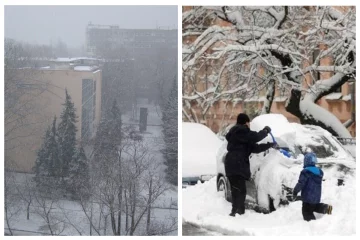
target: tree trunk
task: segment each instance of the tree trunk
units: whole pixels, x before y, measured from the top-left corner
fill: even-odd
[[[106,237],[107,225],[107,221],[108,215],[105,215],[104,218],[104,234]]]
[[[116,223],[114,210],[113,203],[110,203],[110,217],[112,229],[114,235],[117,235],[116,227]]]
[[[90,217],[90,221],[92,222],[93,212],[93,203],[91,203]],[[90,224],[90,236],[92,236],[92,224]]]
[[[122,203],[122,186],[120,186],[118,197],[119,204],[118,211],[118,219],[117,234],[119,237],[121,234],[121,217],[122,211],[121,213]]]
[[[271,108],[275,93],[275,81],[274,79],[270,79],[269,82],[266,94],[266,99],[265,99],[261,114],[265,114],[270,113]]]
[[[10,223],[8,213],[8,209],[7,204],[5,199],[5,214],[7,226],[9,230],[11,236],[12,235],[13,235],[10,225]]]
[[[29,201],[27,207],[27,220],[31,219],[29,217],[30,213],[30,209],[31,201]]]
[[[129,222],[128,215],[129,217],[128,212],[128,201],[127,196],[127,192],[125,189],[125,217],[126,215],[125,224],[125,228],[127,232],[128,228]]]
[[[147,235],[151,234],[149,232],[150,228],[151,214],[151,208],[152,192],[152,178],[150,179],[149,188],[149,192],[147,208],[148,208],[147,215],[147,220],[146,227]]]
[[[136,190],[135,185],[134,183],[133,188],[131,199],[132,203],[131,201],[131,225],[130,236],[133,236],[135,229],[135,219],[136,203]]]
[[[294,115],[299,118],[301,124],[306,124],[319,126],[328,131],[334,136],[347,137],[352,137],[348,131],[336,117],[325,109],[313,102],[308,99],[301,99],[301,94],[300,90],[293,89],[291,92],[291,95],[285,107],[288,112]],[[318,117],[314,117],[315,111]]]
[[[122,173],[121,156],[121,150],[118,154],[119,168],[119,183],[120,185],[118,195],[118,205],[119,203],[118,210],[118,226],[117,233],[119,237],[121,234],[121,225],[122,203],[122,194],[123,190],[122,183]]]
[[[289,100],[287,102],[285,107],[286,111],[294,115],[300,119],[301,119],[302,115],[302,114],[299,107],[301,95],[301,91],[297,89],[292,89],[291,92]]]

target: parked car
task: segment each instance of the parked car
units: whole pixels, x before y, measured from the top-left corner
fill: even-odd
[[[204,183],[204,182],[209,180],[215,176],[214,174],[210,175],[203,175],[195,177],[183,177],[182,180],[182,188],[185,188],[192,185],[196,185],[199,182]]]
[[[324,181],[334,181],[334,185],[340,185],[345,184],[344,179],[346,175],[355,173],[355,160],[347,150],[343,148],[342,144],[327,131],[318,126],[308,125],[302,125],[295,123],[289,123],[284,116],[277,114],[267,114],[256,117],[250,124],[251,129],[257,131],[261,130],[265,125],[270,126],[276,141],[283,150],[290,154],[290,158],[277,149],[270,149],[262,153],[250,155],[251,178],[247,183],[247,192],[246,203],[247,207],[263,213],[268,213],[275,210],[281,205],[285,205],[292,201],[292,191],[298,180],[299,175],[303,167],[303,160],[305,152],[314,152],[318,158],[318,165],[324,172]],[[226,149],[227,142],[226,139],[218,152],[217,157],[217,190],[224,192],[225,199],[231,202],[230,184],[225,174],[224,162],[227,151]],[[260,142],[273,142],[272,138],[269,136]]]
[[[221,146],[222,142],[213,131],[206,126],[202,124],[196,123],[188,123],[184,122],[182,125],[182,129],[183,133],[182,138],[182,176],[183,188],[187,187],[187,186],[196,184],[200,181],[201,182],[208,180],[212,177],[216,176],[216,156],[217,150]]]

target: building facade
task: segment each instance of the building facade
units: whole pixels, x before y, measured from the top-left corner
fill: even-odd
[[[113,46],[120,48],[128,49],[131,53],[135,52],[140,53],[145,50],[153,50],[161,48],[164,48],[164,46],[168,46],[170,48],[177,48],[177,29],[123,29],[116,25],[96,25],[89,23],[86,29],[86,51],[89,56],[98,56],[98,50],[104,46],[108,47]]]
[[[76,110],[77,120],[76,126],[78,130],[77,137],[78,142],[86,142],[95,136],[96,128],[100,122],[101,114],[101,100],[102,72],[97,65],[94,65],[94,59],[78,58],[70,59],[58,59],[49,61],[48,66],[37,69],[19,69],[17,72],[17,78],[22,80],[17,85],[18,91],[22,91],[26,93],[21,101],[32,101],[31,110],[24,120],[29,123],[11,133],[6,142],[5,151],[6,167],[16,171],[27,172],[32,172],[32,168],[34,167],[38,149],[40,148],[46,130],[56,116],[58,125],[65,100],[65,89],[67,90],[72,99]],[[4,128],[12,128],[11,124],[7,124]]]

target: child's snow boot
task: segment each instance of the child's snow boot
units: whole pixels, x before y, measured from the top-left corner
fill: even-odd
[[[332,213],[332,209],[333,209],[332,205],[327,205],[326,211],[326,215],[327,214],[331,215]]]

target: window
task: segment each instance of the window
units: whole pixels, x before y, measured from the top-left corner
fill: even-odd
[[[83,79],[82,82],[82,109],[81,126],[82,134],[81,134],[83,139],[88,139],[92,136],[93,130],[94,111],[93,111],[95,104],[94,96],[95,81],[94,81],[90,79]]]
[[[317,48],[315,51],[314,49],[313,56],[313,64],[319,55],[320,53],[320,52],[319,48],[318,50]],[[316,71],[315,73],[315,77],[314,75],[316,81],[321,79],[320,71]]]
[[[334,153],[338,151],[337,147],[330,142],[326,137],[316,135],[311,137],[317,144],[308,144],[305,146],[296,146],[300,152],[304,155],[307,152],[313,152],[320,158],[325,158],[330,157],[334,155]]]
[[[338,88],[334,90],[334,93],[341,93],[342,91],[342,86],[338,87]]]

